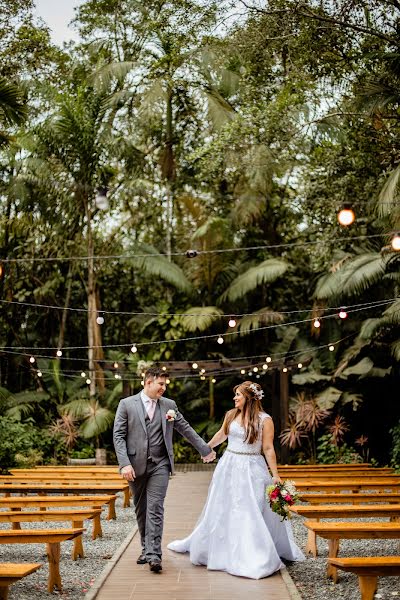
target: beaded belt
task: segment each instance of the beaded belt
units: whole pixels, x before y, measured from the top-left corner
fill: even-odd
[[[257,456],[262,454],[259,452],[242,452],[231,450],[230,448],[226,448],[226,451],[228,451],[235,454],[242,455]]]

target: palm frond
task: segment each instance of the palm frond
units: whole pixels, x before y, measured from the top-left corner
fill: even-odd
[[[318,405],[322,408],[326,410],[330,410],[336,403],[342,395],[342,391],[332,386],[330,386],[318,394],[315,398]]]
[[[378,213],[381,217],[391,214],[393,210],[398,209],[400,176],[400,165],[398,165],[389,176],[384,185],[379,195],[377,207]]]
[[[98,67],[92,74],[88,81],[93,84],[97,92],[102,93],[106,93],[110,88],[112,81],[116,80],[121,82],[125,79],[127,75],[136,65],[136,63],[132,61],[122,61],[120,62],[114,62],[105,64]]]
[[[192,332],[199,331],[201,332],[207,330],[215,321],[219,319],[223,313],[223,311],[217,307],[213,306],[201,306],[197,307],[190,307],[183,315],[179,317],[179,320],[186,331]]]
[[[391,348],[391,353],[393,357],[394,357],[396,361],[400,361],[400,339],[392,343]]]
[[[150,275],[157,277],[167,282],[179,290],[188,293],[192,292],[192,286],[180,267],[176,263],[170,262],[166,256],[158,254],[157,257],[153,255],[158,253],[155,248],[146,244],[137,249],[137,252],[141,254],[148,254],[148,256],[134,257],[132,260],[133,265],[139,270]]]
[[[245,316],[240,319],[237,326],[237,330],[243,335],[248,333],[255,329],[271,324],[282,323],[284,320],[284,315],[278,312],[273,311],[267,307],[265,307],[251,314]]]
[[[93,437],[97,437],[106,431],[112,426],[114,419],[114,415],[108,408],[97,406],[96,407],[80,426],[79,430],[82,437],[86,439],[89,439]]]
[[[289,266],[287,262],[281,259],[275,258],[270,258],[256,266],[252,267],[237,277],[221,297],[220,302],[228,301],[233,302],[243,297],[248,293],[254,290],[258,287],[273,282],[285,273]]]
[[[23,94],[21,88],[15,84],[6,80],[4,77],[0,77],[0,119],[5,125],[21,124],[25,119],[27,115],[27,108],[24,102]]]

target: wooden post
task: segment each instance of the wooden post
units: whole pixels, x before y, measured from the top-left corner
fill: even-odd
[[[214,420],[215,412],[214,389],[214,384],[211,377],[209,380],[209,418]]]

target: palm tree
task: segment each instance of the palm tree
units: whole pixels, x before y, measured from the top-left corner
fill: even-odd
[[[0,131],[0,147],[10,143],[11,139],[10,135],[4,129],[4,127],[11,127],[17,125],[21,125],[27,117],[27,108],[23,91],[19,85],[9,81],[5,77],[0,77],[0,127],[2,128]]]

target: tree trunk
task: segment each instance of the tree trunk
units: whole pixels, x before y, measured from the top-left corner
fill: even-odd
[[[67,280],[66,293],[64,307],[60,326],[59,335],[57,346],[57,350],[61,350],[64,344],[65,335],[66,323],[71,296],[73,278],[74,264],[72,261],[69,263],[69,267],[67,276]]]

